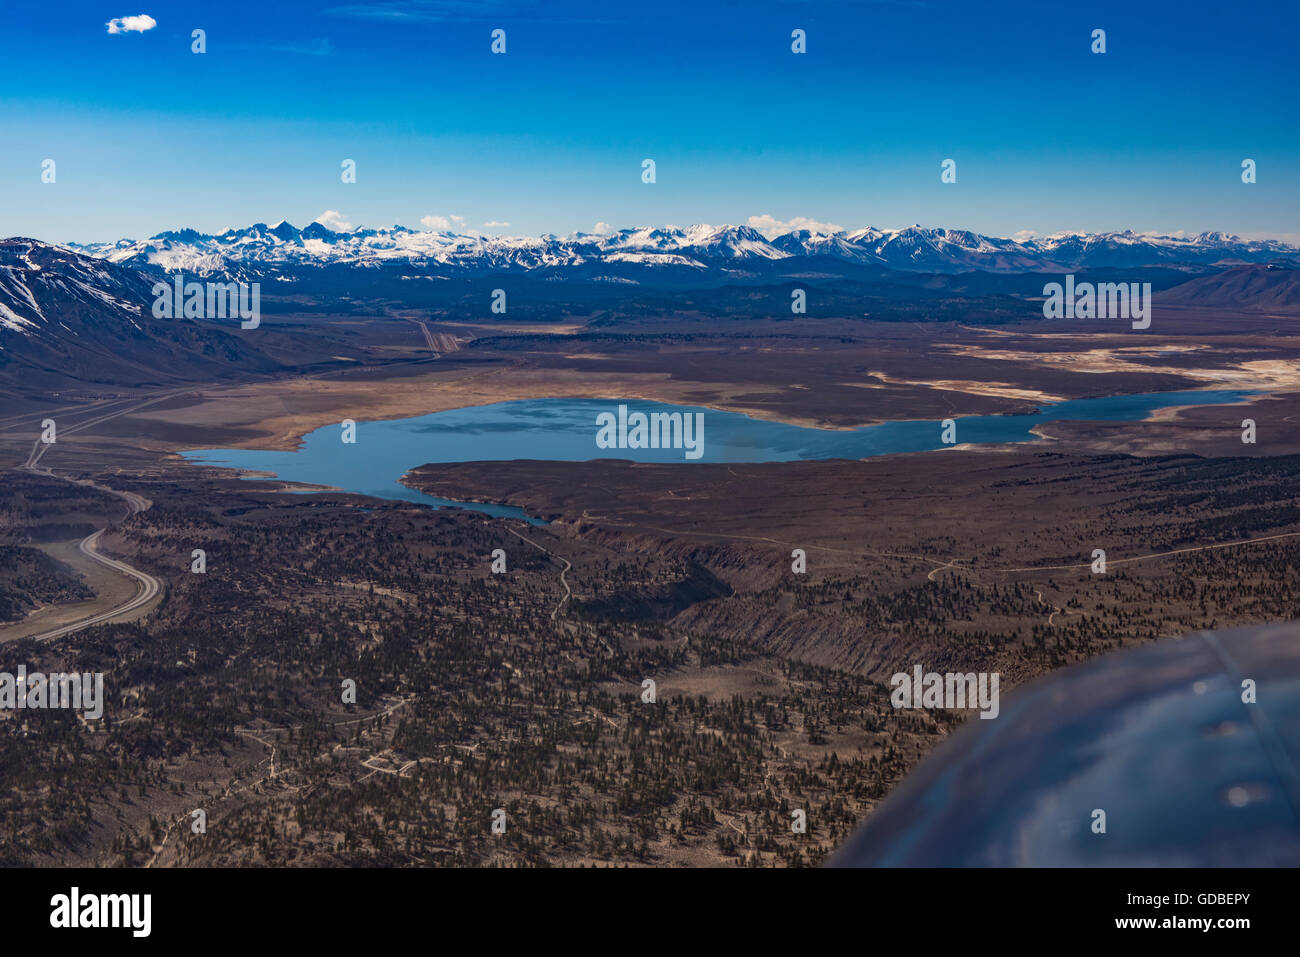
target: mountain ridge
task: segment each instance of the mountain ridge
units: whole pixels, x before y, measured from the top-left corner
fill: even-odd
[[[90,386],[119,383],[165,385],[203,374],[218,377],[233,366],[252,372],[274,370],[279,364],[216,322],[179,322],[154,318],[151,307],[156,276],[69,249],[26,238],[0,239],[0,382],[22,383],[28,389],[74,382]]]
[[[814,257],[856,265],[916,272],[1027,272],[1164,265],[1225,266],[1300,256],[1300,248],[1275,240],[1249,240],[1216,231],[1183,236],[1141,234],[1129,231],[1090,234],[1076,233],[1021,240],[987,236],[968,230],[911,226],[900,229],[865,228],[832,232],[797,229],[769,238],[751,226],[642,226],[598,234],[577,232],[566,236],[499,236],[449,231],[419,230],[401,226],[335,231],[316,221],[301,229],[283,220],[270,227],[262,222],[209,235],[190,228],[165,231],[143,240],[122,239],[111,243],[67,244],[67,248],[112,262],[156,270],[243,278],[292,279],[297,272],[341,265],[377,268],[404,266],[422,275],[482,275],[490,273],[608,269],[614,278],[628,278],[628,272],[659,268],[713,276],[753,269],[763,272],[790,261]]]
[[[596,312],[622,301],[625,293],[602,282],[619,270],[647,279],[667,269],[698,275],[695,289],[648,289],[638,301],[652,313],[677,302],[722,318],[774,309],[773,303],[788,303],[789,287],[811,280],[819,285],[826,315],[874,314],[898,318],[987,315],[1003,322],[1023,309],[1026,320],[1042,315],[1036,301],[1043,273],[908,271],[839,257],[824,245],[852,244],[847,235],[805,234],[767,248],[753,230],[630,230],[607,243],[605,257],[568,266],[546,266],[540,276],[521,279],[482,278],[465,271],[458,277],[423,273],[397,244],[387,248],[397,265],[390,273],[386,263],[323,263],[276,271],[282,263],[271,263],[270,279],[303,280],[272,286],[266,292],[284,291],[295,302],[397,302],[442,314],[464,309],[498,282],[519,287],[525,316],[543,317],[572,308]],[[120,261],[26,238],[0,240],[0,379],[13,382],[168,383],[229,374],[231,368],[252,374],[325,361],[338,350],[327,337],[306,350],[299,338],[291,348],[280,334],[238,335],[238,320],[189,322],[154,318],[152,307],[160,280],[173,281],[159,265],[139,262],[130,243]],[[1155,282],[1162,303],[1287,312],[1300,311],[1300,260],[1274,260],[1213,268],[1153,267],[1140,275]],[[316,231],[282,224],[220,234],[226,246],[310,251]],[[196,249],[195,231],[171,232],[211,273],[243,271],[243,260],[222,249]],[[1138,271],[1110,268],[1087,273],[1126,281]],[[983,237],[965,233],[956,240],[966,247],[983,247]],[[765,286],[779,292],[755,306],[754,290]],[[250,274],[266,279],[267,267],[252,255]],[[774,259],[770,250],[792,245],[803,252]],[[377,229],[366,234],[383,242],[392,241],[392,232]],[[647,264],[638,251],[652,245],[660,247]],[[535,260],[549,256],[545,246],[528,250]],[[456,278],[446,282],[414,283],[393,280]],[[485,252],[499,263],[510,260],[498,249]],[[734,265],[724,268],[716,264],[729,256]],[[879,233],[869,236],[874,243],[889,238]]]

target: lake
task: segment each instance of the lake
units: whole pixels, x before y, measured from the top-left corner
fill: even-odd
[[[272,473],[282,480],[335,487],[350,492],[441,507],[461,507],[541,525],[541,521],[512,506],[462,502],[429,496],[398,483],[408,470],[427,463],[525,459],[568,461],[615,458],[647,462],[753,463],[841,458],[856,459],[891,453],[944,449],[938,420],[893,421],[854,430],[823,430],[752,418],[738,413],[636,400],[562,399],[550,398],[515,401],[453,410],[404,419],[357,423],[355,444],[343,443],[339,423],[306,434],[299,449],[291,452],[232,449],[202,449],[182,453],[189,461]],[[1166,406],[1238,403],[1254,393],[1246,391],[1217,390],[1155,393],[1076,400],[1044,405],[1033,414],[961,417],[955,420],[958,444],[1019,443],[1038,440],[1029,429],[1050,421],[1137,421]],[[703,429],[698,457],[687,458],[688,448],[598,447],[598,417],[605,413],[617,419],[620,405],[627,407],[622,429],[636,445],[633,413],[702,415]],[[689,446],[694,433],[683,436]]]

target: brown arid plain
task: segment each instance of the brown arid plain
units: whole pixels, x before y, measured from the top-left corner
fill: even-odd
[[[300,376],[59,397],[64,433],[36,470],[20,470],[33,448],[35,402],[0,421],[7,466],[6,535],[80,571],[69,549],[99,526],[101,550],[164,582],[164,598],[114,623],[43,644],[23,639],[89,603],[112,607],[129,583],[85,577],[93,599],[68,582],[0,631],[0,653],[49,666],[96,663],[114,677],[110,727],[62,748],[81,757],[60,805],[49,805],[49,753],[14,780],[4,804],[9,862],[112,864],[816,864],[967,714],[892,711],[887,678],[910,669],[1001,672],[1005,690],[1072,661],[1205,628],[1295,618],[1300,536],[1293,481],[1300,454],[1300,369],[1295,316],[1168,308],[1141,334],[1109,322],[1042,321],[995,325],[756,320],[723,335],[684,315],[630,335],[579,321],[557,326],[390,322],[358,338],[322,331],[334,368]],[[1217,387],[1257,392],[1239,405],[1182,406],[1139,422],[1049,422],[1036,442],[818,463],[645,465],[621,461],[415,464],[404,482],[438,497],[514,504],[551,522],[543,527],[263,480],[186,462],[179,451],[217,446],[292,449],[307,431],[348,418],[361,422],[530,397],[594,397],[672,401],[822,428],[1024,411],[1061,399]],[[338,704],[339,676],[360,675],[358,703]],[[151,507],[133,512],[111,494],[74,478],[138,496]],[[500,841],[487,826],[498,806],[516,823]],[[510,555],[510,575],[492,576],[488,556],[498,547]],[[208,548],[207,575],[188,572],[195,542]],[[186,815],[205,806],[208,834],[192,834]],[[640,699],[645,678],[655,680],[659,704],[649,710]],[[808,810],[808,834],[790,833],[794,808]],[[1107,552],[1108,574],[1090,572],[1094,549]],[[807,553],[807,575],[791,574],[793,550]],[[1257,443],[1241,442],[1246,418],[1256,421]]]
[[[1259,312],[1244,314],[1168,306],[1149,331],[1134,332],[1112,321],[1041,320],[981,328],[954,323],[913,323],[818,319],[793,330],[787,321],[753,320],[740,333],[701,332],[697,320],[659,321],[654,335],[570,325],[517,326],[427,322],[428,329],[456,350],[431,354],[416,325],[377,318],[368,323],[319,317],[297,337],[321,339],[334,362],[330,371],[136,394],[121,388],[110,395],[69,396],[69,406],[96,407],[108,398],[140,402],[78,438],[78,444],[106,440],[121,455],[201,447],[294,448],[304,433],[347,417],[359,422],[419,415],[466,406],[537,397],[597,397],[687,403],[818,428],[854,428],[889,420],[1022,412],[1048,402],[1117,394],[1197,389],[1250,389],[1266,393],[1273,433],[1239,452],[1279,454],[1292,439],[1288,396],[1300,394],[1300,365],[1294,361],[1297,317]],[[1156,422],[1197,418],[1186,406],[1157,413]],[[338,326],[367,329],[359,343],[341,338]],[[11,402],[17,411],[26,403],[20,395]],[[349,341],[352,354],[333,352]],[[21,414],[4,419],[26,424]]]

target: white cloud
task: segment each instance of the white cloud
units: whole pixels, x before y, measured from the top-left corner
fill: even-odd
[[[509,228],[512,223],[500,221],[490,221],[482,224],[484,228]]]
[[[326,210],[315,219],[316,222],[335,232],[349,232],[353,230],[353,225],[345,220],[342,214],[336,210]]]
[[[157,27],[157,21],[151,16],[143,14],[111,19],[106,25],[108,34],[120,34],[130,32],[144,32]]]
[[[452,228],[453,224],[457,227],[463,226],[465,222],[465,217],[453,214],[448,216],[434,215],[427,215],[422,217],[420,221],[422,225],[431,230],[448,230]]]
[[[1040,234],[1036,231],[1031,229],[1017,231],[1008,238],[1020,243],[1024,243],[1039,238]]]
[[[591,232],[596,235],[606,235],[611,233],[614,231],[610,224],[603,222],[598,222],[592,227]]]
[[[835,224],[820,222],[808,217],[795,217],[786,221],[781,221],[768,214],[763,214],[748,217],[748,225],[769,239],[792,231],[804,229],[815,232],[832,233],[843,231],[843,227]]]

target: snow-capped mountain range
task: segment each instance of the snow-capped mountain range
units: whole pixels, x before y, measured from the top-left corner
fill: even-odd
[[[142,327],[139,320],[151,284],[137,272],[113,268],[101,261],[64,248],[24,239],[0,240],[0,330],[29,332],[49,326],[65,325],[62,320],[71,314],[108,309],[122,316],[124,322],[138,331]]]
[[[763,311],[787,300],[781,295],[753,300],[750,288],[794,281],[825,283],[832,309],[894,313],[899,302],[922,302],[916,316],[967,314],[965,304],[1006,317],[1025,305],[1027,318],[1042,315],[1025,297],[1037,295],[1044,274],[1086,268],[1133,276],[1144,266],[1163,266],[1150,273],[1165,302],[1292,311],[1300,306],[1300,267],[1294,247],[1209,233],[1189,239],[1115,234],[1017,242],[946,230],[863,230],[830,234],[798,232],[767,239],[749,227],[667,227],[561,238],[511,239],[394,229],[334,233],[315,223],[302,231],[283,223],[206,236],[193,231],[172,232],[144,241],[72,248],[24,238],[0,239],[0,382],[25,388],[183,382],[231,373],[252,375],[281,368],[284,356],[255,337],[238,336],[238,321],[178,321],[153,316],[154,288],[166,274],[263,281],[263,292],[284,291],[283,302],[315,304],[395,303],[452,314],[483,307],[483,287],[492,288],[503,271],[523,276],[525,315],[545,316],[552,300],[534,278],[553,285],[561,309],[604,310],[625,301],[624,289],[600,282],[643,283],[651,308],[662,308],[684,290],[691,308],[718,315]]]
[[[84,387],[118,382],[164,384],[204,373],[219,376],[234,367],[250,372],[273,369],[278,364],[215,323],[181,322],[155,319],[150,307],[157,275],[30,239],[0,239],[0,382],[31,389],[75,382]]]
[[[1260,262],[1296,256],[1300,249],[1275,240],[1250,241],[1216,231],[1189,236],[1160,236],[1123,232],[1066,235],[1020,241],[943,228],[862,229],[829,233],[800,230],[769,238],[749,226],[641,227],[602,234],[576,233],[569,236],[511,237],[419,230],[402,227],[335,232],[317,222],[300,229],[284,221],[272,226],[258,224],[213,235],[186,229],[164,232],[147,239],[69,246],[115,263],[171,272],[245,279],[291,280],[308,270],[339,266],[393,270],[421,277],[478,275],[509,271],[564,273],[579,268],[587,279],[626,280],[659,271],[725,278],[771,273],[771,266],[801,266],[800,260],[816,259],[822,273],[839,263],[896,270],[951,273],[977,270],[1006,273],[1184,264],[1200,265]]]

